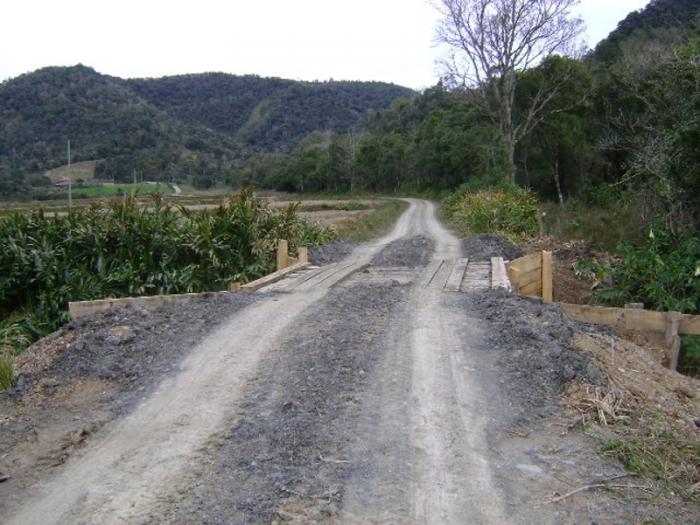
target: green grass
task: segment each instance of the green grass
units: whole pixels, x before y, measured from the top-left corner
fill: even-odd
[[[26,347],[31,342],[31,336],[28,334],[25,326],[15,318],[11,318],[0,321],[0,392],[13,386],[15,377],[14,360],[14,353]]]
[[[338,233],[340,238],[353,242],[360,242],[379,237],[388,232],[398,219],[401,214],[408,208],[408,203],[397,199],[383,200],[373,212],[357,220],[351,221],[342,225],[338,229]]]
[[[452,194],[443,201],[442,210],[449,223],[462,235],[487,234],[495,234],[504,236],[515,242],[536,235],[539,229],[538,222],[539,207],[537,199],[533,193],[528,190],[510,185],[501,186],[472,190],[465,188],[459,190]]]
[[[350,211],[357,211],[370,209],[371,207],[358,201],[351,200],[351,201],[328,202],[321,204],[306,204],[305,201],[300,201],[300,209],[304,211],[323,211],[327,210]]]
[[[700,463],[700,439],[689,435],[683,436],[674,431],[659,418],[640,418],[620,427],[616,437],[603,441],[601,448],[603,454],[621,461],[630,472],[654,479],[661,483],[662,490],[673,491],[688,499],[698,501],[699,495],[693,493],[693,488],[700,480],[700,471],[697,467]]]

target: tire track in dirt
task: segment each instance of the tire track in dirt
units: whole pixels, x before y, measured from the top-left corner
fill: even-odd
[[[292,295],[274,296],[261,301],[237,314],[194,348],[182,362],[179,373],[164,380],[150,397],[135,408],[133,412],[103,429],[82,453],[70,459],[53,478],[37,489],[17,513],[9,518],[8,523],[142,523],[158,521],[159,503],[183,490],[187,476],[210,450],[213,442],[219,441],[248,384],[254,377],[261,358],[280,346],[284,334],[304,311],[323,298],[334,283],[357,271],[388,243],[402,237],[415,226],[416,217],[425,205],[420,201],[413,201],[392,232],[384,238],[356,248],[346,270],[316,289]]]
[[[194,477],[206,481],[193,486],[185,498],[163,506],[174,510],[165,514],[164,521],[176,523],[271,523],[278,520],[306,523],[320,522],[336,515],[343,495],[343,488],[349,470],[364,469],[367,465],[354,463],[349,448],[359,425],[365,425],[362,408],[365,403],[379,401],[368,396],[369,385],[381,382],[377,369],[385,354],[384,335],[386,326],[401,314],[408,290],[394,283],[388,282],[380,286],[358,285],[336,288],[298,320],[294,335],[285,339],[278,349],[265,358],[247,389],[237,417],[211,462]]]

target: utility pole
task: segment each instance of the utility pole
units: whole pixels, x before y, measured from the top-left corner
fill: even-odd
[[[71,164],[71,155],[70,138],[67,141],[67,158],[68,172],[67,170],[68,176],[68,204],[70,210],[72,207],[72,178],[70,170]]]

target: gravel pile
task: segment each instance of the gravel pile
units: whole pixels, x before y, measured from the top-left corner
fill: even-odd
[[[434,245],[433,241],[423,236],[416,236],[406,239],[402,239],[392,242],[372,259],[371,265],[376,266],[403,266],[415,268],[416,267],[427,265],[431,257],[434,250]]]
[[[488,260],[492,257],[502,257],[507,260],[513,260],[523,256],[524,252],[507,239],[496,235],[486,234],[465,238],[462,242],[462,250],[463,256],[468,258],[473,261],[479,261]]]
[[[498,353],[495,363],[503,372],[502,387],[506,389],[510,399],[517,400],[516,417],[527,419],[534,415],[545,416],[558,411],[558,403],[565,385],[572,380],[593,384],[605,384],[604,374],[593,364],[592,358],[570,346],[575,331],[592,330],[569,318],[555,305],[546,305],[502,291],[490,291],[465,297],[465,306],[472,314],[486,322],[486,344]]]
[[[355,246],[354,244],[343,240],[337,240],[327,244],[316,247],[309,250],[309,258],[311,263],[317,265],[325,265],[340,261],[349,255],[354,250]]]
[[[93,378],[119,385],[111,401],[118,410],[126,409],[157,385],[160,377],[176,370],[181,359],[218,324],[234,313],[258,299],[254,294],[233,294],[214,294],[193,298],[185,302],[167,304],[153,311],[131,307],[119,307],[71,322],[51,337],[44,339],[28,350],[20,357],[20,365],[24,372],[20,374],[14,387],[1,395],[17,401],[40,385],[46,395],[77,378]]]

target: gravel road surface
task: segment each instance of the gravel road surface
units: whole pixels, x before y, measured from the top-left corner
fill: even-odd
[[[218,315],[202,307],[192,308],[190,322],[200,326],[181,340],[153,320],[148,331],[126,313],[111,321],[99,316],[56,336],[86,350],[75,357],[56,357],[51,366],[38,367],[5,402],[23,404],[41,381],[61,367],[116,383],[107,401],[100,401],[102,423],[62,462],[25,487],[0,484],[13,499],[0,508],[8,524],[144,524],[148,523],[267,524],[292,523],[386,524],[633,523],[654,514],[653,506],[616,498],[604,492],[584,493],[551,505],[551,497],[595,480],[620,476],[622,468],[599,457],[591,438],[571,432],[565,440],[552,418],[559,412],[558,399],[568,381],[600,382],[603,378],[587,356],[569,347],[576,327],[557,310],[503,293],[458,293],[424,285],[438,262],[475,254],[513,256],[513,247],[491,238],[463,243],[437,222],[433,203],[411,198],[410,206],[387,237],[355,247],[342,245],[317,253],[319,263],[345,257],[341,266],[315,287],[299,287],[288,293],[272,292],[221,305]],[[146,348],[152,351],[153,371],[143,362],[120,368],[128,349]],[[89,348],[118,347],[119,361]],[[24,430],[15,420],[8,416],[7,428]],[[166,366],[163,357],[169,344],[174,348]],[[82,369],[80,359],[99,361]],[[112,330],[125,324],[139,329]],[[159,336],[170,343],[157,345]]]

